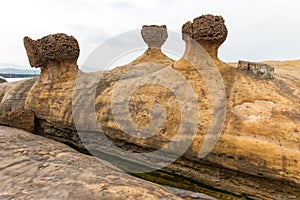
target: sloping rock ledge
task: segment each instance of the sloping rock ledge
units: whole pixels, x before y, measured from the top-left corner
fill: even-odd
[[[164,188],[158,185],[138,179],[108,167],[95,158],[77,152],[71,148],[61,143],[17,129],[0,126],[0,153],[1,157],[0,162],[0,199],[127,199],[181,199]]]

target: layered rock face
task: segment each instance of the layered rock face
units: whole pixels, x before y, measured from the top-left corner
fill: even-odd
[[[149,48],[143,55],[128,64],[109,71],[100,72],[101,76],[96,88],[96,95],[91,95],[95,85],[90,86],[88,80],[93,74],[78,73],[76,61],[79,50],[74,42],[65,42],[73,47],[65,47],[64,41],[74,41],[71,37],[60,35],[64,40],[57,36],[35,41],[25,38],[25,44],[30,62],[34,67],[41,67],[42,73],[33,86],[25,86],[25,82],[18,83],[18,87],[30,89],[22,105],[12,99],[11,108],[14,104],[34,112],[36,118],[35,131],[41,134],[70,141],[79,146],[81,145],[77,135],[74,123],[74,114],[82,125],[83,131],[92,132],[98,127],[119,147],[134,152],[150,152],[164,147],[173,141],[180,127],[184,134],[177,141],[189,141],[192,131],[190,127],[196,127],[196,134],[191,146],[178,160],[162,170],[176,173],[233,193],[259,199],[296,199],[300,194],[300,155],[299,150],[300,132],[300,100],[299,80],[296,76],[299,72],[299,68],[290,68],[278,71],[273,80],[258,80],[240,72],[218,59],[218,48],[227,38],[227,30],[222,16],[204,15],[184,24],[182,28],[183,39],[186,43],[186,49],[182,58],[175,62],[161,52],[160,47],[166,39],[166,30],[164,26],[145,26],[142,31],[143,37]],[[199,157],[199,152],[210,149],[203,149],[206,135],[213,136],[210,132],[211,123],[223,125],[218,141],[211,152],[205,157]],[[157,128],[154,136],[143,138],[143,132],[139,135],[135,135],[123,129],[122,125],[128,125],[128,118],[135,126]],[[0,85],[1,108],[7,100],[12,87],[8,82]],[[87,93],[90,101],[93,105],[98,124],[92,124],[89,119],[94,115],[84,107],[88,102],[81,101]],[[195,104],[202,115],[198,116],[191,112],[187,118],[183,110]],[[197,101],[191,101],[190,90],[180,90],[186,82],[193,90]],[[158,104],[163,108],[164,112],[154,115],[150,110]],[[54,58],[53,47],[62,49],[62,57]],[[72,113],[72,105],[82,105],[82,113]],[[73,85],[78,74],[82,75],[74,90],[76,94],[72,101]],[[223,124],[220,111],[226,108],[226,117]],[[105,147],[110,152],[111,144],[99,143]],[[128,99],[118,100],[123,95],[129,95]],[[129,91],[135,84],[139,86],[133,91]],[[157,157],[155,161],[161,161],[165,158]],[[128,108],[128,116],[122,108]],[[183,82],[179,81],[178,77],[183,78]],[[174,87],[181,82],[182,86]],[[188,97],[181,102],[182,97]],[[7,110],[1,113],[11,112]]]
[[[10,126],[26,130],[30,132],[34,132],[35,126],[35,120],[34,113],[29,110],[25,110],[25,101],[27,97],[29,91],[37,79],[30,79],[22,81],[14,82],[10,82],[4,83],[0,85],[0,124],[3,125]]]
[[[35,128],[34,119],[35,121],[34,113],[31,111],[25,110],[21,110],[19,111],[9,112],[0,116],[0,124],[3,125],[9,126],[25,130],[32,133],[34,132],[34,126]]]
[[[33,85],[35,83],[36,79],[31,79],[22,81],[14,82],[10,82],[1,84],[0,101],[1,101],[0,108],[0,115],[8,113],[8,112],[21,111],[25,109],[25,101],[27,97],[27,95],[29,91]]]

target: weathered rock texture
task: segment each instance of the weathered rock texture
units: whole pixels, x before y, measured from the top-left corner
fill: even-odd
[[[162,187],[152,183],[138,179],[104,165],[98,159],[85,155],[79,153],[67,146],[49,139],[34,135],[27,132],[11,128],[0,126],[0,153],[1,157],[0,164],[0,198],[3,199],[118,199],[122,200],[135,199],[144,199],[148,200],[157,199],[181,199]]]
[[[140,78],[152,74],[158,73],[162,70],[169,67],[174,61],[161,52],[160,47],[166,39],[167,35],[166,30],[166,26],[158,26],[155,25],[151,26],[143,26],[142,35],[150,47],[138,58],[128,64],[103,73],[97,87],[96,93],[95,104],[97,119],[99,120],[99,124],[104,130],[113,133],[108,136],[117,141],[125,140],[142,144],[149,145],[144,139],[138,140],[122,132],[114,119],[113,120],[112,107],[112,98],[116,85],[123,86],[132,86],[132,84],[139,84]],[[150,100],[151,93],[157,96],[163,88],[156,85],[145,84],[144,87],[140,87],[136,94],[131,99],[132,103],[130,108],[134,110],[143,110],[143,112],[135,112],[132,117],[135,122],[142,126],[148,123],[149,113],[143,108],[147,109],[149,105],[153,104],[153,98]],[[141,102],[140,95],[144,95],[144,97],[150,101],[143,105],[137,102]],[[157,138],[156,142],[150,141],[151,144],[157,146],[162,141]],[[88,116],[82,116],[81,118],[84,123],[90,117]],[[150,39],[150,35],[153,35],[154,39]],[[81,99],[79,94],[78,100],[80,103]],[[125,105],[127,102],[121,102]],[[136,103],[138,103],[138,107],[136,107]],[[87,126],[92,129],[94,127]],[[149,91],[146,94],[145,91]]]
[[[261,198],[288,199],[295,198],[300,195],[294,188],[299,188],[300,179],[298,170],[299,166],[299,146],[300,136],[295,131],[299,129],[300,125],[298,118],[299,112],[299,97],[291,94],[299,94],[299,80],[292,77],[284,79],[282,85],[278,85],[277,80],[271,81],[257,80],[237,71],[221,61],[217,58],[217,49],[227,36],[226,28],[219,28],[220,37],[213,39],[209,42],[204,39],[197,38],[194,34],[190,35],[194,40],[183,38],[187,44],[186,52],[182,59],[174,63],[174,68],[183,73],[199,96],[201,112],[200,127],[190,152],[178,162],[182,165],[189,163],[187,169],[182,169],[179,164],[168,166],[172,170],[187,173],[192,177],[215,186],[219,185],[237,193],[242,193]],[[199,150],[211,118],[209,114],[212,110],[209,106],[210,96],[205,83],[189,61],[202,62],[204,67],[208,58],[198,44],[202,46],[212,57],[222,76],[225,85],[227,96],[227,108],[226,119],[222,134],[214,150],[203,160],[198,160],[198,167],[191,163],[197,160],[194,156]],[[183,33],[190,29],[194,24],[188,23],[183,26]],[[214,169],[212,162],[227,169],[226,171]],[[209,15],[212,29],[219,26],[214,26],[213,17]],[[201,27],[200,22],[204,23],[205,15],[202,19],[196,18],[199,22],[197,27]],[[217,18],[219,22],[220,27],[224,27],[224,21]],[[299,69],[290,67],[290,75]],[[293,114],[286,115],[289,109],[293,109]],[[277,78],[281,80],[282,74],[277,74]],[[272,189],[278,191],[271,194]],[[247,178],[242,182],[243,176]],[[213,174],[218,173],[218,178]],[[253,185],[258,186],[253,189]],[[208,171],[209,173],[200,172]]]
[[[195,18],[192,23],[189,21],[185,23],[182,27],[183,39],[185,40],[192,39],[201,44],[208,52],[213,58],[217,58],[218,50],[219,46],[226,40],[228,32],[225,23],[224,19],[220,16],[208,15],[202,15],[202,16]]]
[[[144,25],[141,32],[143,37],[144,41],[148,44],[149,48],[156,48],[160,49],[166,40],[168,36],[167,31],[167,27],[164,25],[160,26],[156,25]]]
[[[240,72],[218,59],[217,54],[218,48],[226,38],[227,30],[221,17],[207,15],[195,19],[193,23],[188,23],[183,26],[183,34],[189,33],[191,38],[183,37],[187,44],[185,53],[181,59],[175,62],[167,57],[158,49],[150,48],[140,57],[127,65],[116,68],[110,71],[101,72],[101,78],[97,87],[96,96],[89,95],[95,105],[98,122],[105,134],[119,147],[136,152],[152,151],[162,147],[172,140],[178,129],[178,124],[182,120],[186,123],[195,123],[198,127],[196,137],[188,151],[179,159],[163,170],[174,172],[223,190],[257,199],[297,199],[300,195],[300,133],[300,80],[299,67],[292,66],[276,68],[277,74],[273,80],[257,80]],[[78,70],[76,64],[67,60],[55,65],[49,63],[48,71],[44,71],[26,96],[25,109],[34,111],[38,127],[45,135],[53,134],[62,133],[61,137],[78,145],[78,139],[74,125],[71,105],[73,85]],[[153,104],[160,104],[166,111],[167,121],[155,136],[146,139],[133,137],[125,133],[115,121],[112,111],[112,98],[114,87],[118,84],[124,88],[132,84],[138,83],[144,78],[151,77],[156,78],[162,70],[173,69],[180,73],[192,87],[198,99],[201,116],[199,120],[190,119],[181,119],[181,108],[176,96],[167,88],[157,84],[147,84],[138,88],[131,97],[129,105],[132,121],[139,126],[147,126],[151,121],[149,110]],[[204,80],[205,75],[210,76],[212,81],[217,78],[211,71],[212,67],[217,67],[223,79],[227,98],[219,104],[227,105],[226,118],[221,137],[213,150],[203,160],[197,157],[210,122],[213,121],[211,102],[213,100],[209,85]],[[79,95],[72,103],[84,105],[88,102],[80,102],[80,94],[91,94],[93,86],[89,85],[88,79],[91,74],[86,74],[79,72],[83,75],[76,90]],[[96,128],[89,124],[90,113],[82,112],[79,117],[86,126],[86,131],[90,131]],[[207,74],[202,74],[196,69],[193,63],[203,67]],[[142,69],[139,73],[134,73],[124,77],[127,73],[137,68]],[[172,79],[171,75],[165,75],[164,80]],[[189,134],[188,129],[182,140],[186,139]],[[6,95],[7,88],[0,96]],[[8,86],[4,82],[0,88]]]
[[[4,125],[13,127],[25,130],[32,133],[34,132],[34,114],[32,111],[24,110],[22,111],[18,111],[10,112],[6,114],[0,115],[0,125]]]
[[[31,88],[34,83],[35,83],[36,79],[31,79],[22,81],[6,83],[1,84],[0,89],[0,125],[5,125],[14,127],[25,130],[30,132],[34,132],[35,123],[34,113],[29,110],[25,110],[25,102],[28,92]]]
[[[44,134],[44,129],[49,131],[45,134],[55,133],[54,129],[59,130],[61,137],[72,137],[74,141],[78,142],[80,141],[76,134],[76,130],[73,125],[72,112],[72,105],[71,101],[74,82],[78,72],[77,60],[80,52],[77,40],[73,36],[69,36],[65,34],[52,34],[37,40],[33,40],[27,37],[24,38],[24,44],[31,66],[41,68],[41,73],[33,86],[28,93],[25,103],[25,109],[33,111],[37,119],[36,122],[36,131],[40,134]]]
[[[10,82],[1,84],[0,89],[1,87],[0,98],[0,103],[1,101],[0,108],[0,115],[8,112],[21,111],[25,109],[25,101],[27,97],[27,95],[29,91],[32,87],[36,80],[35,77],[34,79],[30,79],[22,81],[14,82]]]
[[[31,66],[37,68],[41,68],[42,70],[52,64],[54,65],[60,63],[67,61],[71,63],[76,63],[80,52],[78,42],[73,36],[69,36],[65,34],[59,33],[61,34],[57,34],[49,35],[35,41],[28,37],[24,37],[24,45],[26,49],[29,60]]]

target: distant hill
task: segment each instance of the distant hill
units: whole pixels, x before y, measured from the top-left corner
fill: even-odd
[[[31,67],[27,66],[22,66],[9,63],[0,63],[0,76],[1,76],[5,78],[26,78],[35,77],[39,75],[40,74],[40,70],[38,69],[32,69]]]
[[[13,68],[3,68],[1,69],[0,67],[0,74],[21,74],[34,75],[38,75],[40,74],[40,70],[25,70]]]
[[[30,74],[35,75],[40,73],[40,70],[38,69],[34,69],[29,66],[25,66],[13,64],[11,63],[0,63],[0,73],[3,74]]]

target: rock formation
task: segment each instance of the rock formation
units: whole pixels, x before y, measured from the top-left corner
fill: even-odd
[[[144,143],[151,145],[160,143],[156,139],[156,143],[152,141],[149,143],[142,139],[137,141],[134,137],[131,137],[119,129],[116,121],[113,117],[113,107],[112,102],[114,102],[113,98],[113,94],[119,91],[116,87],[122,88],[123,87],[130,87],[134,85],[140,85],[142,79],[150,74],[155,74],[160,72],[164,69],[169,67],[173,61],[173,60],[162,53],[161,48],[167,37],[167,30],[165,25],[160,26],[156,25],[152,25],[148,26],[143,26],[141,33],[145,41],[149,47],[141,56],[128,64],[116,68],[103,74],[97,87],[95,103],[97,117],[102,128],[110,133],[108,136],[116,140],[121,141],[120,138],[124,138],[126,140],[133,140],[138,143]],[[156,85],[144,84],[139,90],[131,99],[133,105],[141,101],[140,95],[145,95],[145,98],[151,98],[152,100],[149,99],[149,102],[145,102],[145,104],[135,108],[130,107],[136,111],[136,113],[133,117],[136,123],[138,120],[140,123],[145,124],[145,120],[141,120],[141,116],[144,119],[150,116],[146,111],[149,106],[153,103],[153,96],[158,96],[149,93],[157,93],[161,92],[162,87]],[[121,105],[126,106],[128,102],[124,101],[118,103]],[[85,121],[90,118],[83,117],[82,120]],[[123,120],[127,121],[126,116]],[[139,111],[143,110],[143,112]]]
[[[97,159],[80,153],[65,145],[49,139],[38,136],[16,129],[0,126],[0,151],[1,157],[0,164],[1,168],[0,175],[0,193],[1,199],[99,199],[150,199],[181,199],[167,190],[167,189],[152,183],[138,179],[104,165]]]
[[[161,47],[165,42],[168,36],[167,31],[167,27],[164,25],[160,26],[156,25],[144,25],[141,32],[144,40],[147,44],[149,48],[155,48],[160,49]]]
[[[76,63],[79,55],[80,50],[79,49],[79,45],[77,41],[73,36],[69,36],[65,34],[59,33],[61,34],[57,34],[49,35],[35,41],[28,37],[24,37],[24,44],[30,64],[32,67],[44,69],[52,65],[56,65],[63,62]]]
[[[8,112],[8,113],[1,115],[0,116],[0,124],[3,125],[14,127],[16,128],[25,130],[32,133],[34,132],[34,122],[35,118],[34,117],[34,113],[31,111],[26,110],[22,110],[20,111]]]
[[[76,47],[77,42],[67,43],[73,44],[73,48],[65,48],[63,44],[57,41],[74,40],[64,35],[60,35],[63,39],[57,36],[47,36],[50,38],[36,41],[25,39],[25,44],[32,67],[39,67],[43,70],[40,76],[27,94],[22,93],[24,101],[21,105],[17,98],[11,100],[9,104],[12,109],[14,104],[27,110],[31,110],[35,116],[35,131],[40,134],[71,142],[77,146],[81,145],[74,123],[74,116],[82,123],[85,130],[90,133],[99,125],[104,133],[119,147],[134,152],[150,152],[163,147],[173,140],[181,122],[190,126],[182,126],[185,133],[181,140],[189,139],[189,127],[197,126],[196,135],[190,148],[175,162],[162,170],[168,172],[173,172],[206,184],[212,187],[224,190],[236,194],[258,199],[298,199],[300,188],[300,155],[299,151],[300,135],[300,109],[299,68],[279,69],[274,80],[257,80],[240,72],[218,59],[218,48],[226,40],[227,30],[222,17],[209,15],[204,15],[184,24],[182,30],[183,38],[186,43],[186,49],[182,58],[175,62],[163,54],[159,48],[162,44],[166,35],[164,27],[145,27],[142,32],[149,48],[143,55],[128,64],[109,71],[101,72],[101,78],[97,84],[96,94],[92,95],[94,85],[89,85],[88,78],[98,73],[87,74],[79,71],[76,62],[79,51]],[[141,127],[158,126],[157,135],[147,138],[141,138],[126,134],[117,121],[113,112],[114,106],[127,106],[133,123]],[[175,75],[170,73],[172,70],[177,72],[193,89],[198,101],[195,101],[201,112],[200,118],[194,117],[192,111],[187,118],[183,118],[181,105],[190,106],[193,102],[187,101],[179,104],[179,99],[190,93],[183,91],[178,95],[169,89],[179,82],[174,80]],[[219,110],[227,106],[225,122],[219,139],[213,150],[205,157],[198,157],[211,123],[216,124],[215,120]],[[7,100],[15,86],[4,82],[0,87],[1,108]],[[164,115],[151,115],[151,107],[158,104],[165,109],[166,124],[160,125]],[[47,53],[34,53],[52,49],[53,44],[61,46],[61,55],[72,55],[54,59],[52,55],[56,55],[52,50]],[[96,109],[97,124],[92,124],[89,119],[94,114],[84,106],[91,102]],[[145,80],[156,80],[157,82],[142,85],[136,90],[130,92],[126,89]],[[118,96],[118,92],[122,92],[126,95],[131,94],[130,98],[115,104],[114,93]],[[72,113],[72,104],[82,106],[83,113]],[[159,80],[172,80],[168,88],[159,84]],[[224,83],[225,91],[214,87],[221,79]],[[110,152],[111,145],[107,143],[100,143]],[[20,88],[27,87],[24,81],[15,85]],[[89,101],[84,102],[80,101],[88,94]],[[123,116],[123,110],[117,110],[117,116]],[[157,38],[157,42],[150,40],[150,35]],[[3,109],[0,114],[6,114],[9,110]],[[163,158],[157,157],[155,161],[162,162]],[[126,117],[119,119],[121,123],[126,121]],[[215,108],[212,103],[217,103],[220,107]],[[42,40],[49,44],[40,45]],[[73,88],[76,95],[72,100]],[[221,74],[215,73],[215,68]],[[180,91],[180,87],[174,89]],[[156,120],[153,126],[152,120]]]
[[[1,84],[0,89],[0,125],[5,125],[14,127],[22,129],[30,132],[34,132],[35,123],[35,118],[33,112],[29,110],[25,110],[25,101],[27,97],[28,92],[31,88],[34,83],[35,83],[36,79],[29,79],[23,81],[13,82],[9,82]]]
[[[188,159],[182,158],[181,164],[186,164],[191,161],[198,162],[197,170],[189,167],[189,172],[193,178],[214,185],[218,185],[208,179],[215,179],[214,174],[207,179],[207,174],[203,175],[199,171],[206,169],[212,172],[219,173],[221,172],[220,176],[226,176],[230,174],[236,177],[231,169],[241,172],[245,172],[249,175],[245,183],[239,183],[241,188],[237,189],[242,193],[253,194],[262,198],[266,198],[270,197],[275,199],[288,198],[295,198],[298,194],[293,188],[294,182],[299,189],[299,176],[295,170],[298,162],[295,162],[295,157],[299,157],[299,147],[292,142],[288,135],[293,135],[292,140],[295,142],[300,140],[299,135],[295,135],[294,131],[299,129],[300,124],[296,113],[300,113],[300,110],[294,106],[297,98],[299,106],[299,96],[288,95],[294,93],[298,94],[299,89],[288,79],[284,78],[284,84],[280,85],[274,81],[255,80],[255,79],[237,71],[221,61],[217,56],[218,48],[226,38],[227,32],[224,21],[216,17],[218,26],[214,26],[213,16],[209,15],[208,18],[212,29],[212,34],[215,27],[220,27],[218,32],[220,37],[210,40],[201,39],[196,37],[204,34],[195,34],[194,24],[198,20],[197,27],[201,27],[201,23],[205,24],[207,16],[203,16],[194,20],[194,23],[189,22],[183,26],[183,39],[187,42],[185,54],[181,60],[174,62],[174,68],[182,72],[188,81],[189,79],[196,92],[201,95],[199,87],[202,91],[202,99],[199,94],[201,109],[201,121],[199,131],[190,152],[184,156]],[[205,53],[208,52],[221,73],[225,86],[227,98],[227,107],[226,118],[221,137],[213,151],[203,160],[196,159],[191,155],[195,155],[201,147],[203,136],[207,130],[209,122],[213,119],[209,114],[212,110],[207,105],[214,99],[208,97],[212,95],[205,87],[206,83],[202,82],[203,78],[203,73],[199,78],[195,79],[197,73],[195,69],[195,63],[200,62],[202,66],[207,66],[206,62],[210,59]],[[278,186],[274,185],[273,181],[268,182],[272,188],[276,187],[279,192],[275,195],[270,195],[267,188],[266,181],[269,177],[276,178]],[[230,191],[237,191],[233,183],[242,179],[235,179],[230,181],[228,176],[226,180],[222,180],[227,187],[231,187]],[[206,162],[220,165],[227,168],[227,174],[209,167]],[[294,191],[286,194],[294,194],[287,198],[282,192],[281,188],[287,190]],[[294,115],[287,115],[284,110],[289,110],[290,105],[294,111]],[[175,167],[171,165],[169,167],[175,171],[181,171],[179,165]],[[248,186],[252,185],[260,185],[259,189],[254,189]],[[291,183],[287,184],[285,183],[287,176]],[[291,88],[286,90],[281,89],[285,87]],[[211,28],[206,28],[208,34]],[[277,76],[282,78],[283,74]],[[287,171],[286,165],[290,167]],[[276,173],[273,168],[277,168]],[[284,147],[280,145],[285,143]]]
[[[1,89],[0,102],[1,102],[0,107],[0,114],[4,114],[8,112],[21,111],[25,109],[25,101],[27,97],[27,95],[29,91],[32,87],[36,80],[35,77],[34,79],[30,79],[22,81],[5,83],[1,85]]]
[[[33,111],[37,119],[36,122],[36,131],[40,134],[44,135],[44,130],[49,130],[58,129],[60,132],[60,136],[72,137],[77,143],[79,139],[76,135],[76,130],[73,126],[72,111],[72,93],[74,82],[78,72],[77,60],[80,52],[78,42],[73,36],[69,36],[65,34],[52,34],[37,40],[33,40],[27,37],[24,38],[24,43],[31,67],[37,67],[41,69],[41,73],[33,86],[28,93],[25,103],[25,109]]]
[[[281,109],[286,109],[296,100],[283,94],[273,81],[260,82],[257,86],[254,80],[237,71],[221,61],[217,56],[218,48],[226,39],[227,31],[222,18],[209,15],[194,19],[195,24],[183,25],[183,38],[187,44],[185,53],[182,59],[174,62],[170,67],[180,72],[192,87],[200,100],[199,105],[202,117],[196,122],[199,126],[196,137],[191,147],[181,158],[171,165],[165,168],[165,170],[179,173],[218,188],[222,188],[237,194],[246,194],[250,197],[273,198],[278,199],[294,199],[298,196],[299,180],[297,164],[293,158],[299,157],[297,148],[285,134],[292,134],[294,142],[299,141],[299,137],[293,134],[293,130],[299,129],[300,124],[295,119],[293,114],[288,120]],[[98,121],[102,129],[109,138],[120,147],[134,151],[145,152],[161,148],[169,142],[178,129],[180,120],[187,120],[186,123],[190,123],[192,119],[181,119],[179,105],[175,97],[168,89],[155,85],[149,85],[139,88],[130,98],[130,106],[132,121],[140,126],[146,126],[151,123],[149,111],[154,102],[161,104],[165,109],[167,114],[167,123],[159,130],[155,136],[147,139],[134,137],[127,134],[121,129],[112,112],[112,100],[111,96],[114,90],[115,82],[105,82],[110,78],[104,78],[99,84],[95,101]],[[207,83],[204,77],[218,78],[209,69],[216,66],[223,79],[227,97],[224,101],[219,95],[213,99],[222,99],[221,106],[227,105],[226,119],[222,134],[214,150],[204,159],[199,159],[197,156],[209,127],[213,119],[211,102],[213,97],[209,89],[212,85]],[[247,117],[254,121],[244,122],[247,112],[238,111],[240,105],[249,102],[256,102],[250,105],[252,109],[261,108],[262,104],[266,109]],[[140,80],[136,79],[125,79],[117,83],[125,88]],[[133,64],[131,63],[106,73],[111,77],[118,73],[122,74],[122,70]],[[278,119],[284,120],[286,124],[280,128],[282,136],[276,137],[278,130],[275,125]],[[193,34],[188,40],[185,34],[189,25],[196,28],[191,29]],[[271,135],[274,135],[281,144],[285,142],[285,146],[275,145]],[[154,71],[150,74],[154,80],[162,70]],[[266,123],[274,125],[262,130]],[[109,149],[109,144],[99,143]],[[220,91],[214,90],[214,95],[218,95]],[[293,106],[294,112],[299,113],[295,106]],[[194,66],[199,65],[201,73]],[[145,70],[152,64],[144,65]],[[100,87],[104,81],[106,88]],[[266,99],[268,93],[267,102],[259,102]],[[282,171],[286,171],[288,173],[283,176]],[[124,107],[126,102],[120,102]],[[166,76],[171,80],[173,76]],[[286,147],[290,151],[283,151]],[[278,162],[277,156],[282,158]],[[271,190],[278,191],[272,194]],[[206,32],[209,37],[204,36]],[[282,106],[277,107],[278,103]]]
[[[31,67],[41,68],[41,73],[39,77],[39,82],[48,83],[53,83],[60,80],[66,73],[78,72],[77,61],[80,52],[78,43],[76,39],[72,36],[67,36],[69,35],[59,33],[57,34],[49,35],[37,40],[32,40],[31,38],[27,37],[24,38],[24,44]]]
[[[5,80],[5,79],[0,76],[0,84],[8,81]]]
[[[202,16],[195,18],[192,23],[189,21],[185,23],[182,27],[183,38],[184,40],[188,40],[188,38],[194,40],[204,47],[209,54],[215,59],[217,58],[218,50],[218,49],[222,43],[226,40],[228,32],[226,27],[224,23],[224,19],[220,16],[208,15],[202,15]]]

